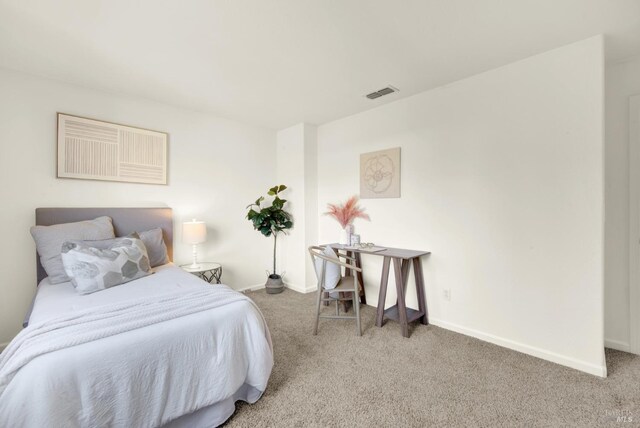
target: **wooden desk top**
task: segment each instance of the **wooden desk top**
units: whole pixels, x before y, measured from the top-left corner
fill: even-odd
[[[325,244],[331,247],[337,249],[365,254],[396,258],[405,259],[411,259],[425,255],[431,254],[431,252],[427,251],[404,249],[393,248],[380,246],[375,246],[378,248],[384,248],[384,250],[380,251],[373,252],[366,249],[356,249],[345,245],[334,243],[329,244]]]

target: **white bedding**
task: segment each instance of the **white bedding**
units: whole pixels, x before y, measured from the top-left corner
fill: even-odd
[[[83,296],[77,294],[70,283],[51,285],[46,279],[40,285],[29,324],[33,328],[61,315],[101,307],[117,305],[152,295],[164,295],[201,290],[203,286],[215,290],[230,303],[216,307],[37,356],[17,372],[0,396],[0,421],[11,426],[37,427],[56,426],[162,426],[184,415],[191,415],[224,404],[224,412],[214,411],[198,419],[203,426],[215,426],[228,417],[234,409],[230,405],[237,397],[254,403],[266,388],[273,363],[269,333],[260,312],[250,300],[238,296],[239,300],[231,299],[227,287],[210,285],[172,265],[165,265],[150,276],[96,293]]]

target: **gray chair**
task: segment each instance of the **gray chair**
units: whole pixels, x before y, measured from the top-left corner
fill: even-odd
[[[322,260],[322,269],[320,275],[316,270],[316,275],[318,278],[318,286],[316,310],[317,312],[314,327],[313,334],[317,336],[319,320],[320,318],[335,319],[356,319],[357,335],[361,336],[360,310],[359,293],[359,284],[357,276],[357,272],[362,272],[362,268],[356,267],[356,259],[337,252],[338,259],[330,258],[323,254],[325,247],[315,246],[311,246],[309,250],[314,268],[315,270],[316,260]],[[344,268],[352,274],[348,276],[342,276],[336,287],[332,289],[325,289],[325,275],[327,263],[332,263]],[[355,316],[340,315],[339,302],[348,301],[352,300]],[[336,315],[321,315],[321,308],[322,302],[335,302],[336,306]],[[350,293],[352,297],[343,297],[346,293]],[[336,294],[338,297],[331,297],[331,294]],[[341,261],[340,258],[344,258],[346,262]]]

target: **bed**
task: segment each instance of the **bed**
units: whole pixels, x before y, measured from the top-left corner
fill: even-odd
[[[0,357],[0,420],[3,425],[29,427],[65,426],[206,427],[219,426],[233,414],[236,400],[252,403],[258,400],[266,388],[273,364],[273,356],[269,332],[261,313],[251,300],[223,285],[212,286],[170,263],[155,268],[152,275],[92,294],[79,295],[70,283],[50,284],[38,260],[38,290],[26,322],[27,326]],[[172,255],[172,221],[170,208],[50,208],[36,210],[36,224],[47,225],[87,220],[103,215],[111,216],[117,237],[157,226],[162,228],[169,255]]]

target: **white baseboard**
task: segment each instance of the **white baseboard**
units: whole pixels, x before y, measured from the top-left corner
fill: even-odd
[[[239,289],[236,289],[236,291],[241,292],[255,291],[260,289],[264,289],[265,288],[265,284],[263,283],[261,284],[247,286]]]
[[[286,287],[292,290],[300,293],[305,294],[312,292],[317,291],[317,287],[316,285],[310,286],[305,287],[292,284],[285,283],[285,287]]]
[[[600,377],[606,378],[607,374],[606,365],[600,366],[566,356],[558,354],[542,349],[510,340],[475,330],[437,319],[429,318],[429,322],[439,327],[469,336],[510,349],[572,368]]]
[[[604,343],[606,348],[608,348],[626,352],[631,352],[630,345],[629,343],[611,339],[605,339]]]
[[[294,291],[304,294],[316,291],[317,289],[315,285],[304,288],[293,284],[285,283],[285,287]],[[262,284],[252,285],[237,289],[235,290],[241,292],[254,291],[266,288],[264,282]]]

